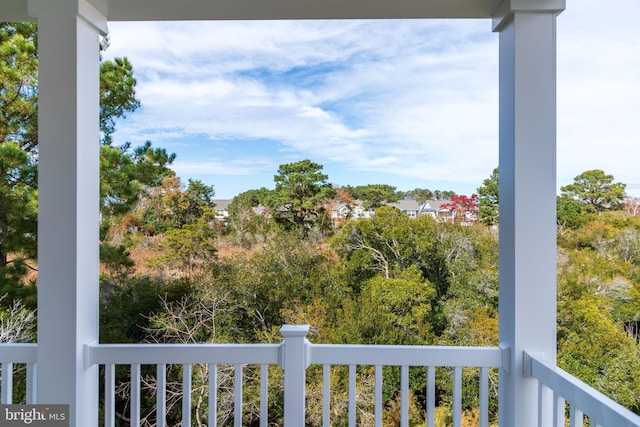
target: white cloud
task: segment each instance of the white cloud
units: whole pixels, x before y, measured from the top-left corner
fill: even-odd
[[[200,141],[196,146],[205,153],[193,153],[181,146],[176,166],[186,173],[205,169],[223,174],[253,170],[232,162],[243,156],[229,153],[231,162],[206,153],[204,138],[211,146],[228,139],[277,141],[280,147],[269,154],[269,166],[280,159],[311,157],[314,161],[341,164],[345,170],[371,172],[382,171],[396,175],[466,184],[473,191],[498,163],[497,34],[491,34],[489,21],[456,21],[299,21],[111,24],[111,47],[107,54],[129,56],[139,77],[138,92],[144,107],[119,125],[122,139],[151,140],[160,144],[174,144],[191,139]],[[616,0],[625,14],[596,0],[582,0],[558,17],[558,183],[563,186],[583,170],[597,167],[614,174],[619,181],[640,182],[634,160],[640,134],[640,81],[640,32],[633,21],[640,11],[637,0]],[[608,24],[606,13],[617,13]]]
[[[637,160],[640,143],[640,67],[640,30],[637,25],[637,17],[640,13],[640,3],[633,0],[617,0],[605,3],[593,0],[581,0],[580,4],[569,7],[558,19],[558,180],[560,185],[565,185],[573,181],[574,177],[588,169],[601,169],[612,175],[619,181],[631,184],[640,182],[640,170],[637,165]],[[628,187],[630,193],[638,194],[639,188]]]
[[[270,159],[266,158],[248,157],[240,161],[235,161],[229,162],[228,159],[207,159],[200,161],[185,161],[177,160],[173,166],[174,170],[180,175],[204,175],[217,174],[215,175],[246,176],[255,175],[263,172],[267,170],[273,169],[274,165]]]

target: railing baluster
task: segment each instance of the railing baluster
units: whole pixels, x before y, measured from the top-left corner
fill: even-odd
[[[260,427],[268,427],[268,365],[264,364],[260,366]]]
[[[409,419],[409,370],[408,366],[403,365],[401,368],[401,427],[408,427]]]
[[[191,426],[191,409],[192,375],[192,365],[186,362],[183,366],[183,374],[182,397],[182,426]]]
[[[349,427],[356,427],[356,365],[349,365],[349,402],[348,411],[349,423]]]
[[[209,411],[208,420],[208,427],[217,427],[217,364],[209,364],[208,367],[209,371],[208,398]]]
[[[564,427],[565,411],[565,399],[561,396],[558,393],[554,392],[553,411],[553,427]]]
[[[427,370],[427,427],[435,427],[435,366],[429,366]]]
[[[375,365],[375,401],[374,405],[375,407],[374,411],[375,423],[375,427],[382,427],[382,407],[383,409],[382,401],[382,388],[383,384],[382,365]]]
[[[35,404],[37,401],[37,363],[27,363],[26,370],[26,404]]]
[[[2,363],[1,366],[2,380],[0,393],[1,393],[0,403],[5,404],[12,404],[13,396],[13,363]]]
[[[462,367],[454,367],[453,372],[453,409],[452,407],[453,415],[453,427],[461,427],[461,423],[462,407],[461,403],[462,391]]]
[[[104,366],[105,374],[104,396],[105,402],[105,418],[104,423],[105,427],[115,427],[115,364],[109,364]]]
[[[156,423],[157,427],[166,427],[166,364],[160,364],[156,366]]]
[[[583,427],[584,418],[581,410],[577,409],[575,404],[570,404],[570,427]]]
[[[542,383],[539,383],[539,401],[538,405],[539,415],[539,421],[538,423],[539,427],[544,427],[548,426],[553,425],[555,417],[555,404],[556,406],[555,397],[556,397],[553,391]]]
[[[538,427],[542,427],[543,425],[543,421],[542,417],[543,411],[543,390],[544,384],[543,386],[542,382],[538,381],[537,384],[537,411]]]
[[[322,406],[323,414],[323,427],[330,427],[330,418],[331,396],[330,392],[331,378],[330,372],[331,368],[331,365],[325,364],[323,367],[323,402]]]
[[[243,365],[239,364],[234,365],[235,369],[234,386],[234,427],[242,427],[242,421],[243,383]]]
[[[559,396],[558,402],[557,423],[559,427],[564,427],[565,425],[565,417],[566,401],[563,396]]]
[[[130,427],[139,427],[140,423],[140,383],[141,367],[138,363],[131,366],[130,371],[130,382],[131,404]]]
[[[489,371],[488,368],[481,368],[479,372],[479,379],[480,385],[479,389],[480,411],[480,427],[488,427],[488,399],[489,401],[488,392],[488,375]]]

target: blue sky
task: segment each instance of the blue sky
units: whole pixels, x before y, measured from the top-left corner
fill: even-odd
[[[264,186],[271,188],[278,165],[308,158],[321,164],[335,185],[390,184],[401,190],[424,188],[455,191],[460,194],[472,194],[498,163],[498,35],[491,32],[489,20],[438,20],[380,21],[310,21],[109,23],[111,45],[105,57],[128,56],[138,79],[137,92],[143,107],[119,123],[115,141],[138,145],[148,140],[178,155],[173,167],[183,179],[194,178],[215,186],[217,198],[230,198],[243,191]],[[558,19],[558,185],[570,184],[575,176],[588,169],[600,168],[628,186],[628,193],[640,196],[640,28],[637,24],[640,8],[639,0],[568,0],[567,9]]]

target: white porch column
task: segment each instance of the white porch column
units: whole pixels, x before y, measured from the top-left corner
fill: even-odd
[[[564,0],[506,0],[497,8],[494,18],[494,30],[499,32],[499,100],[500,246],[499,277],[500,345],[511,348],[511,373],[501,373],[499,407],[500,425],[506,427],[537,427],[537,381],[523,376],[523,350],[539,354],[546,360],[555,364],[556,358],[556,16],[564,7]]]
[[[99,33],[106,30],[106,18],[84,0],[29,0],[29,13],[38,19],[39,37],[39,204],[38,249],[39,278],[38,283],[38,362],[37,403],[70,404],[70,426],[84,427],[97,425],[98,376],[97,367],[85,368],[83,358],[83,345],[98,340],[98,312],[99,304],[98,273],[99,257],[98,238],[99,216]]]

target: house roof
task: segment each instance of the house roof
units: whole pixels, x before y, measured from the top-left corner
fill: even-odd
[[[450,203],[450,201],[448,200],[428,200],[423,203],[422,208],[423,211],[430,210],[437,211],[444,210],[448,211],[450,209],[442,209],[442,205],[444,205]]]
[[[212,201],[215,205],[215,209],[218,210],[227,210],[232,200],[233,199],[213,199]]]
[[[395,207],[401,210],[402,211],[406,211],[410,210],[419,211],[421,207],[416,200],[408,200],[402,199],[404,200],[399,200],[398,202],[392,203],[388,203],[385,205]]]
[[[392,203],[386,203],[386,206],[389,206],[397,208],[402,211],[408,211],[412,210],[417,211],[429,211],[427,210],[439,211],[443,210],[447,211],[450,209],[442,209],[442,205],[449,203],[451,202],[448,200],[430,200],[426,201],[422,204],[419,204],[416,200],[405,199]],[[363,202],[357,199],[354,203],[348,203],[344,202],[334,205],[332,209],[334,212],[344,208],[348,205],[350,205],[354,208],[362,208]]]

